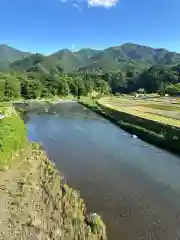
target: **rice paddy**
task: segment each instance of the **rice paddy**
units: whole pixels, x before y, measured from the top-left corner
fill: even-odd
[[[159,97],[151,98],[147,97],[145,98],[141,98],[124,96],[121,96],[117,97],[108,97],[100,99],[99,103],[116,110],[134,115],[140,117],[163,123],[169,125],[180,127],[180,98],[172,97]]]

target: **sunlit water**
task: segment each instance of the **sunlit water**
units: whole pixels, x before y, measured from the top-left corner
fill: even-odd
[[[99,213],[107,225],[108,234],[110,240],[180,240],[180,158],[172,154],[148,144],[138,139],[133,139],[131,135],[125,132],[93,112],[75,103],[60,103],[50,107],[48,113],[43,112],[46,107],[42,105],[33,108],[24,118],[27,126],[30,140],[36,141],[41,143],[49,156],[55,163],[66,179],[68,184],[79,190],[87,205],[89,211]]]

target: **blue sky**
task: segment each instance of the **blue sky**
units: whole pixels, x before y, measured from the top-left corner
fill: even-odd
[[[180,5],[180,0],[90,0],[0,0],[0,44],[6,44],[23,50],[48,54],[63,48],[67,48],[75,50],[88,47],[100,49],[115,45],[120,45],[126,42],[132,42],[150,46],[166,48],[170,50],[180,52],[180,19],[179,15]]]

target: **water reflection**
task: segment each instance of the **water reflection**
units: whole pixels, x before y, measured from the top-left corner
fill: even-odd
[[[178,213],[180,213],[180,159],[174,155],[150,145],[144,147],[145,143],[138,139],[132,139],[130,135],[91,111],[75,103],[60,103],[48,106],[48,113],[43,112],[47,105],[39,104],[35,104],[25,116],[25,121],[27,125],[30,139],[42,143],[49,156],[56,164],[65,177],[68,183],[75,188],[79,189],[87,204],[87,206],[90,210],[101,214],[107,225],[109,234],[109,239],[138,240],[143,239],[174,240],[180,238],[180,219]]]

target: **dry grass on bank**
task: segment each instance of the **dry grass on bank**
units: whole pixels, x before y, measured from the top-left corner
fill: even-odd
[[[106,98],[102,98],[99,102],[104,105],[111,108],[119,111],[122,112],[128,113],[136,116],[155,121],[169,125],[180,127],[180,98],[164,97],[141,99],[136,98],[120,97],[108,97]]]
[[[21,239],[32,240],[39,239],[46,240],[44,239],[54,240],[58,239],[69,240],[102,240],[106,239],[106,231],[103,223],[99,216],[91,214],[92,215],[86,215],[84,203],[77,192],[73,190],[63,183],[61,176],[53,164],[49,161],[44,153],[34,144],[31,148],[31,154],[28,154],[28,157],[24,158],[17,168],[7,170],[3,178],[0,178],[0,239]]]

